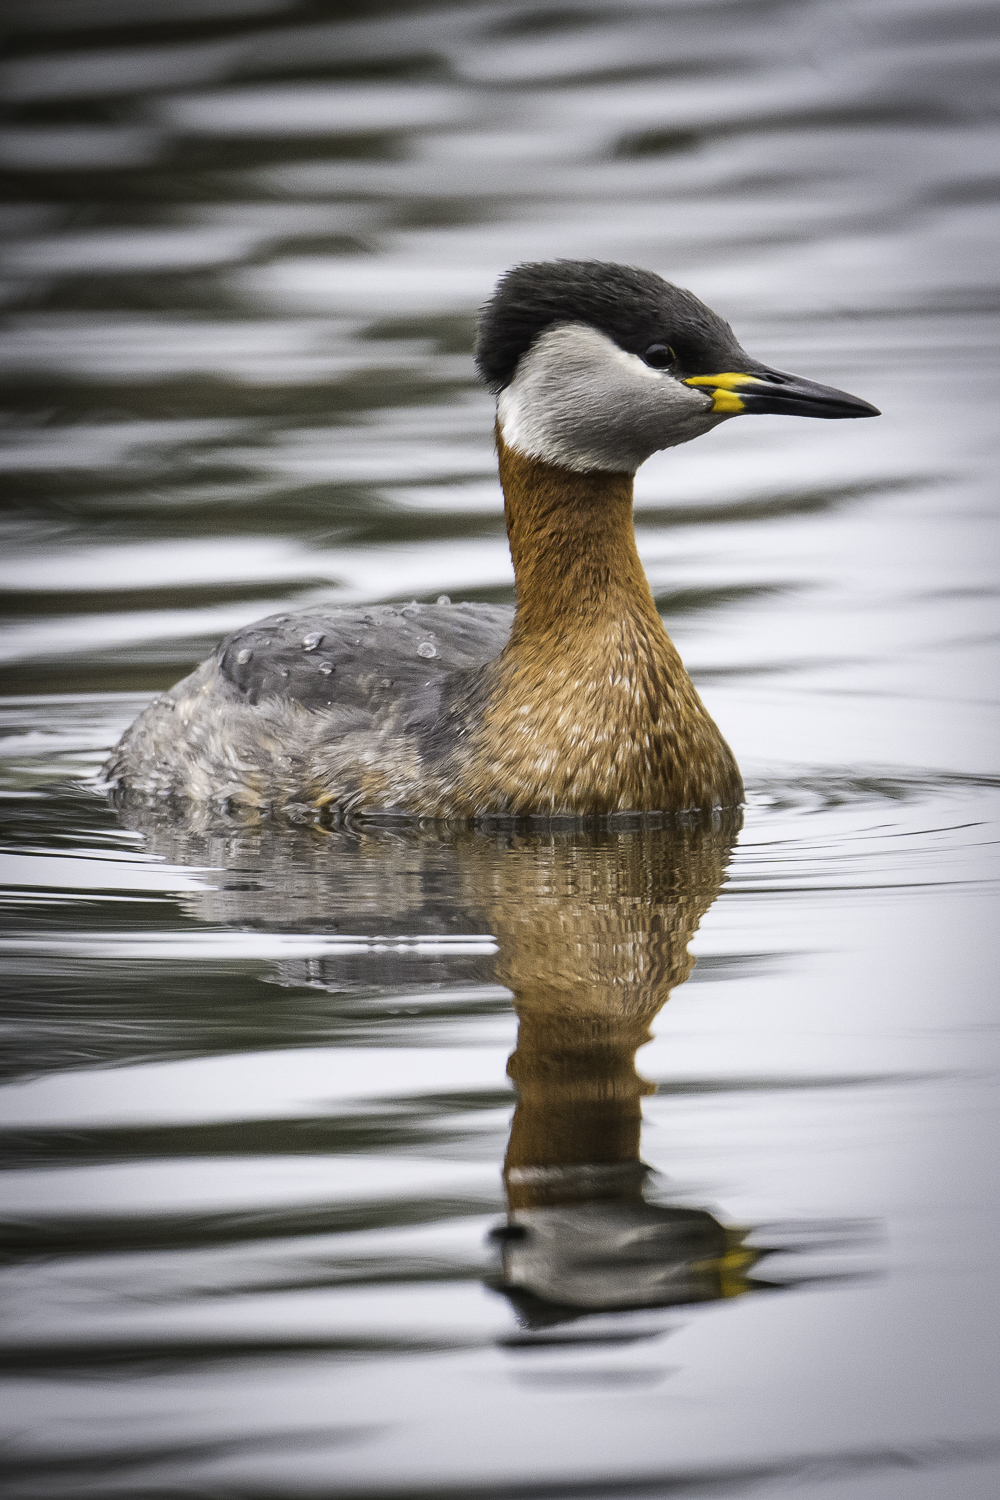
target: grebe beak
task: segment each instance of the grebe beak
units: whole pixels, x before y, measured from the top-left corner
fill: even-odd
[[[713,396],[713,411],[723,414],[756,413],[772,413],[832,419],[880,416],[879,409],[862,399],[840,390],[800,377],[762,368],[760,375],[732,372],[687,378],[683,383],[693,387],[702,387]]]

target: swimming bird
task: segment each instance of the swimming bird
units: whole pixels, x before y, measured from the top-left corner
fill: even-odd
[[[778,413],[838,419],[879,415],[876,408],[853,395],[769,368],[745,353],[729,325],[694,295],[647,270],[603,262],[567,260],[518,265],[504,275],[480,316],[476,352],[478,370],[497,398],[496,442],[516,591],[516,607],[447,603],[360,607],[314,606],[268,617],[229,636],[206,662],[143,712],[116,747],[105,774],[123,798],[182,799],[206,808],[254,809],[302,820],[384,815],[469,819],[508,815],[603,816],[625,811],[668,812],[736,806],[744,788],[734,756],[705,709],[660,619],[636,549],[632,510],[634,472],[654,452],[687,442],[740,415]]]

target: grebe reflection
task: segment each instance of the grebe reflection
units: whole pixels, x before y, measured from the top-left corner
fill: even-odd
[[[749,1272],[761,1255],[704,1209],[646,1201],[649,1170],[640,1160],[641,1098],[656,1090],[636,1072],[635,1053],[649,1039],[652,1020],[694,965],[687,947],[721,886],[739,819],[635,831],[614,835],[612,843],[539,844],[513,884],[514,864],[498,864],[505,885],[491,909],[499,947],[497,974],[512,990],[519,1023],[517,1045],[507,1067],[519,1093],[503,1168],[509,1221],[493,1233],[500,1246],[502,1271],[496,1285],[510,1296],[525,1323],[550,1323],[564,1314],[698,1302],[739,1294],[750,1289]]]
[[[497,1234],[502,1272],[496,1281],[529,1320],[582,1311],[703,1301],[745,1292],[757,1253],[705,1209],[646,1201],[648,1171],[640,1159],[641,1099],[653,1089],[636,1072],[635,1058],[658,1011],[694,966],[687,946],[722,885],[741,817],[739,811],[684,820],[636,818],[587,832],[572,826],[520,824],[484,829],[367,828],[359,832],[253,828],[184,836],[171,820],[145,827],[155,850],[175,860],[228,867],[224,881],[185,900],[199,919],[251,928],[423,937],[492,933],[498,952],[426,954],[407,943],[374,943],[372,951],[283,959],[277,977],[284,986],[308,985],[342,994],[374,986],[413,997],[448,984],[497,980],[511,991],[520,1027],[507,1070],[518,1093],[503,1170],[509,1218]]]

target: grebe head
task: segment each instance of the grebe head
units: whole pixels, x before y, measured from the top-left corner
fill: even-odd
[[[653,452],[691,440],[737,414],[769,412],[832,418],[879,415],[875,406],[841,391],[771,369],[747,354],[726,322],[691,293],[646,270],[597,261],[558,261],[518,265],[504,275],[480,319],[476,357],[482,377],[498,396],[498,421],[504,444],[525,456],[575,471],[634,472]]]

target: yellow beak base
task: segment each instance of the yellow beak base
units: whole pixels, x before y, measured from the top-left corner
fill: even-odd
[[[693,387],[712,387],[713,412],[724,414],[733,414],[745,411],[746,407],[735,391],[740,387],[750,384],[765,384],[759,377],[737,372],[723,372],[715,375],[690,377],[684,383]]]

